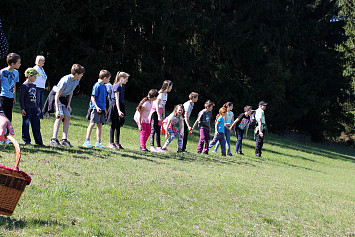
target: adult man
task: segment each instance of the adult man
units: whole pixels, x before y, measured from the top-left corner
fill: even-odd
[[[255,156],[257,157],[261,157],[261,150],[263,145],[264,139],[264,133],[266,129],[265,117],[264,112],[266,108],[267,104],[266,102],[262,101],[259,102],[259,107],[256,111],[255,117],[258,125],[255,130],[256,138]]]

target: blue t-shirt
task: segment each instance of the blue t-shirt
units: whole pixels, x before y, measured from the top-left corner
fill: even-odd
[[[115,92],[119,92],[119,103],[123,103],[124,101],[124,85],[121,86],[119,83],[116,83],[113,87],[111,98],[112,100],[115,99]]]
[[[2,68],[0,77],[1,87],[1,93],[0,95],[9,98],[14,98],[15,84],[15,82],[19,82],[19,73],[15,68],[13,71],[9,71],[8,68],[8,67],[7,67],[3,69]]]
[[[62,94],[59,96],[64,97],[72,94],[78,84],[79,84],[80,80],[81,79],[77,79],[73,81],[71,79],[73,76],[70,74],[61,78],[57,85],[53,87],[53,91],[57,92],[61,89],[63,90]]]
[[[95,99],[96,103],[101,110],[106,110],[106,99],[107,95],[106,86],[98,82],[93,86],[92,95],[96,96],[95,97]],[[95,105],[93,103],[91,99],[90,102],[90,108],[92,109],[96,109]]]
[[[224,127],[225,120],[224,120],[223,116],[219,116],[217,120],[218,121],[219,121],[218,125],[217,126],[217,132],[219,133],[223,133],[225,132]]]

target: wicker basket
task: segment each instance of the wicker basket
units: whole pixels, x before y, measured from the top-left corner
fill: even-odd
[[[4,215],[11,216],[26,186],[30,184],[31,180],[30,176],[29,176],[24,172],[19,170],[19,165],[21,158],[21,154],[20,147],[16,140],[13,137],[9,136],[6,138],[10,139],[15,147],[16,155],[16,160],[14,169],[4,166],[0,166],[0,214]]]

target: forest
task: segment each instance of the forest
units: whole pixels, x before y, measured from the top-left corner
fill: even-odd
[[[48,76],[48,91],[63,76],[70,73],[72,63],[80,63],[87,69],[77,93],[89,95],[101,69],[108,69],[113,75],[111,83],[118,70],[132,74],[126,86],[125,100],[137,102],[152,88],[160,89],[163,80],[172,80],[175,84],[169,96],[168,109],[172,109],[173,105],[187,101],[190,91],[197,91],[200,95],[200,101],[196,104],[193,115],[197,114],[207,99],[214,101],[219,108],[227,101],[233,101],[235,114],[241,113],[244,105],[252,105],[255,110],[259,101],[263,100],[269,103],[266,114],[269,131],[295,131],[309,135],[315,140],[339,136],[343,132],[354,135],[354,80],[354,45],[355,3],[350,0],[250,0],[200,0],[194,1],[178,0],[84,0],[80,1],[68,0],[1,0],[0,17],[12,52],[20,54],[22,58],[21,75],[27,67],[33,67],[36,55],[40,54],[46,57],[45,69]],[[5,68],[6,62],[2,59],[0,65]]]

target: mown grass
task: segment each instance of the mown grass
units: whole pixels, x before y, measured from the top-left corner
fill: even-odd
[[[33,182],[26,189],[12,217],[0,217],[0,236],[129,236],[138,235],[169,236],[249,236],[342,236],[355,232],[355,153],[353,149],[312,143],[300,143],[271,134],[267,138],[261,159],[253,157],[255,143],[251,135],[243,144],[245,156],[223,157],[219,154],[199,155],[194,153],[197,147],[198,133],[189,136],[188,154],[166,153],[144,153],[138,150],[139,144],[139,133],[132,119],[135,105],[128,103],[127,123],[122,130],[122,144],[126,149],[122,151],[107,149],[88,149],[80,146],[84,141],[88,123],[84,118],[89,98],[76,96],[73,102],[74,113],[68,138],[75,147],[68,149],[31,146],[22,146],[22,160],[20,168],[31,175]],[[0,146],[0,163],[13,166],[14,156],[12,146]],[[42,135],[47,145],[52,135],[53,117],[42,121]],[[17,103],[14,114],[15,139],[21,142],[21,116]],[[109,126],[103,126],[103,143],[107,145],[109,138]],[[173,152],[176,148],[176,140],[169,147]],[[231,141],[235,149],[235,136]],[[91,137],[95,141],[95,131]]]

